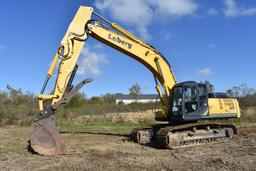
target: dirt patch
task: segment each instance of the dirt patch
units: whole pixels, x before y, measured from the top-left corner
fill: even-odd
[[[26,141],[30,135],[32,130],[31,128],[0,128],[0,166],[1,170],[255,170],[256,162],[256,127],[251,127],[247,128],[240,128],[238,136],[227,142],[172,150],[158,149],[140,145],[130,142],[123,141],[125,135],[103,132],[97,130],[96,135],[94,132],[74,133],[69,133],[61,134],[64,140],[68,146],[79,150],[82,154],[72,155],[68,155],[49,157],[34,155],[26,151]]]

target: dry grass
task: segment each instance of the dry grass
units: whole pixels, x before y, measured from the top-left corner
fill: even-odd
[[[154,122],[154,115],[151,109],[146,111],[138,112],[128,112],[116,113],[112,113],[101,115],[86,115],[80,116],[71,120],[75,123],[81,124],[93,122],[101,122],[106,121],[104,122],[121,123],[150,123]]]
[[[241,119],[247,120],[250,121],[256,121],[256,106],[252,106],[254,107],[245,107],[241,108]]]

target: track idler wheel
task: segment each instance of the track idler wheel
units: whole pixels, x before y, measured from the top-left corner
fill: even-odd
[[[41,155],[57,155],[64,154],[64,143],[60,136],[60,135],[55,125],[55,121],[53,116],[48,116],[50,117],[47,117],[37,121],[35,121],[35,126],[33,132],[29,141],[29,148],[33,150],[35,152]]]
[[[153,135],[153,130],[150,128],[145,128],[143,129],[136,129],[132,130],[132,133],[131,131],[130,136],[131,140],[140,144],[146,144],[150,143]]]

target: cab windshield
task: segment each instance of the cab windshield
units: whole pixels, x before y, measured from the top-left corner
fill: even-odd
[[[207,90],[205,86],[201,84],[197,84],[199,85],[187,85],[176,87],[173,90],[171,108],[172,112],[174,115],[185,114],[187,115],[195,113],[198,110],[206,103],[207,94]]]
[[[176,114],[182,113],[182,104],[183,92],[183,88],[181,87],[175,87],[173,90],[173,96],[172,107],[172,111],[175,115]]]
[[[191,113],[197,110],[198,108],[197,92],[197,87],[195,86],[187,86],[189,87],[185,87],[184,94],[185,95],[184,98],[185,112],[187,113]]]

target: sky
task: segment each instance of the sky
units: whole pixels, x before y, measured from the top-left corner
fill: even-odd
[[[196,81],[209,80],[215,87],[215,91],[224,91],[234,86],[245,83],[250,87],[256,88],[256,80],[254,75],[256,71],[256,0],[164,0],[158,1],[148,0],[45,0],[0,0],[0,65],[0,90],[5,90],[7,84],[15,88],[20,88],[24,91],[28,91],[38,94],[43,84],[47,71],[57,49],[72,19],[80,5],[93,7],[95,11],[111,21],[120,25],[152,45],[166,57],[170,64],[178,82],[192,80]],[[128,89],[135,83],[140,84],[143,93],[155,94],[154,80],[151,72],[141,64],[129,57],[89,37],[80,56],[78,63],[80,67],[74,83],[76,83],[88,77],[92,77],[94,81],[81,90],[90,97],[107,93],[129,93]],[[47,92],[51,91],[54,81],[54,77],[50,83]]]

